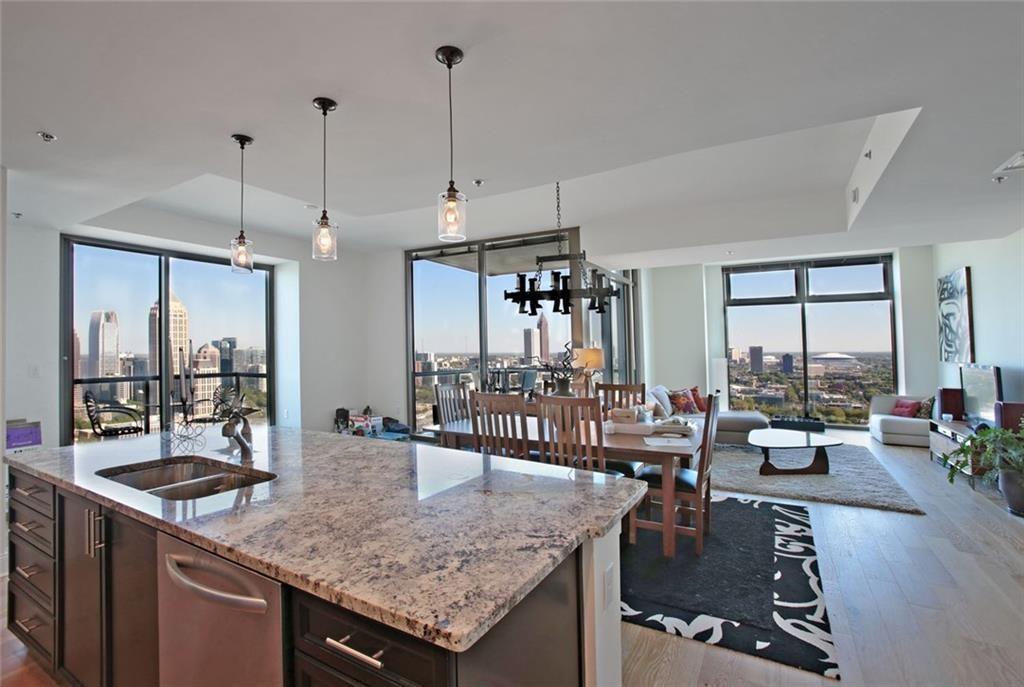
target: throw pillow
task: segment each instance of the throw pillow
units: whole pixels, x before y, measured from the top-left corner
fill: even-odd
[[[936,398],[933,396],[923,400],[920,408],[916,416],[923,419],[931,419]]]
[[[657,385],[648,392],[648,402],[653,401],[657,403],[659,408],[655,416],[666,417],[672,415],[672,407],[668,389],[662,385]]]
[[[690,391],[699,413],[705,413],[707,409],[706,406],[706,400],[700,392],[699,386],[695,386],[690,389]]]
[[[684,390],[672,391],[669,396],[672,408],[674,414],[681,414],[686,415],[698,413],[697,406],[690,389],[682,389]]]
[[[912,418],[916,416],[920,410],[922,403],[918,401],[914,401],[903,399],[898,399],[892,411],[892,415],[903,417]]]

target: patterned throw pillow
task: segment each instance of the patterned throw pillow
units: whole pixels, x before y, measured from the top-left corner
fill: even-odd
[[[927,419],[931,419],[936,398],[933,396],[922,400],[920,409],[917,414],[917,418]]]
[[[706,400],[700,392],[699,386],[695,386],[690,389],[690,391],[697,408],[697,411],[701,413],[705,413],[707,409],[706,406]]]
[[[672,391],[669,396],[672,408],[674,414],[694,414],[698,413],[698,407],[689,388],[684,390]]]

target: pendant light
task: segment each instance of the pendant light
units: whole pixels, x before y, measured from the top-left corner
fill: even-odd
[[[453,46],[441,46],[435,52],[436,59],[447,67],[448,73],[449,132],[450,154],[450,178],[447,190],[440,194],[438,201],[438,239],[447,242],[457,242],[466,240],[466,209],[467,199],[465,195],[457,190],[454,183],[453,160],[453,125],[451,75],[452,67],[463,60],[464,55],[462,50]]]
[[[253,256],[252,241],[248,240],[244,233],[244,151],[246,146],[252,144],[254,139],[246,134],[233,134],[231,138],[240,145],[240,166],[241,170],[240,177],[240,231],[238,237],[231,240],[231,270],[236,273],[249,274],[253,273]]]
[[[328,112],[334,111],[338,106],[335,100],[325,97],[318,97],[313,100],[313,106],[322,112],[323,118],[323,200],[322,213],[319,219],[314,221],[315,227],[312,238],[312,259],[322,261],[336,261],[338,247],[337,234],[338,226],[329,219],[326,207],[326,186],[327,182],[326,169],[327,152],[326,145],[326,124]]]

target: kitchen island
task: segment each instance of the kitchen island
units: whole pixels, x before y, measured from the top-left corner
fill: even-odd
[[[621,518],[640,500],[646,488],[643,482],[542,464],[487,456],[414,443],[399,443],[282,428],[255,428],[254,461],[243,470],[273,475],[270,480],[200,498],[170,499],[111,479],[124,466],[194,455],[201,461],[239,463],[238,452],[211,426],[204,447],[180,445],[157,436],[6,455],[12,478],[12,508],[33,505],[25,493],[44,500],[46,484],[56,488],[54,501],[86,501],[85,547],[107,544],[107,535],[89,529],[125,519],[243,567],[284,586],[284,625],[301,626],[300,614],[328,606],[380,627],[377,636],[397,632],[447,656],[441,682],[468,684],[472,675],[487,683],[478,664],[508,661],[505,671],[530,669],[520,652],[528,645],[514,640],[528,634],[545,637],[544,595],[576,589],[567,612],[578,618],[577,662],[580,684],[617,684],[620,679],[618,545]],[[74,655],[61,649],[61,582],[74,573],[71,567],[60,573],[62,508],[50,505],[56,534],[50,542],[57,571],[50,607],[56,637],[48,645],[54,666],[60,670],[62,655]],[[293,684],[333,684],[297,678],[303,641],[302,630],[284,631],[283,674]],[[99,673],[103,684],[131,683],[116,675],[117,658],[106,657]],[[118,637],[117,616],[102,623],[110,644]],[[106,596],[117,599],[117,576],[103,573],[114,590]],[[309,653],[337,648],[337,637]],[[26,623],[16,627],[12,609],[11,630],[24,636]],[[26,595],[26,606],[43,599],[34,592]],[[46,503],[26,512],[46,514]],[[328,652],[311,658],[334,659]],[[98,555],[114,557],[110,547]],[[375,636],[371,627],[360,636]]]

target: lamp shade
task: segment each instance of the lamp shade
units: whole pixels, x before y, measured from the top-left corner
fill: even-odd
[[[596,370],[605,368],[604,351],[600,348],[574,348],[573,350],[575,367],[583,369]]]

